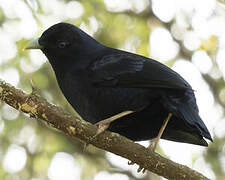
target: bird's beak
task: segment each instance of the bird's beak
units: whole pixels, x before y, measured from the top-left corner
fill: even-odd
[[[34,39],[30,41],[29,41],[27,45],[26,45],[24,49],[26,50],[29,49],[41,49],[44,47],[40,45],[38,41],[40,39]]]

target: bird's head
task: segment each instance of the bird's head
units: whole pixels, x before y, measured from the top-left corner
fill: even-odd
[[[59,69],[57,68],[64,69],[61,67],[65,66],[69,67],[73,63],[95,49],[99,48],[101,45],[95,40],[90,36],[81,30],[77,27],[71,24],[65,23],[59,23],[52,26],[45,31],[43,33],[40,38],[33,40],[30,41],[25,48],[26,49],[39,49],[46,55],[54,69],[54,70]]]

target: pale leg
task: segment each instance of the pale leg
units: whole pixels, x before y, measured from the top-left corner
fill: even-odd
[[[168,122],[172,116],[172,115],[170,112],[166,120],[164,120],[163,124],[160,129],[158,134],[157,137],[152,140],[151,141],[151,142],[148,148],[149,148],[154,152],[161,137],[168,123]]]
[[[150,145],[147,147],[150,149],[154,152],[161,137],[168,123],[168,122],[172,116],[172,115],[170,112],[168,116],[164,121],[163,124],[160,129],[158,134],[157,137],[152,140],[151,141]],[[146,169],[145,169],[142,167],[140,165],[137,171],[137,172],[141,172],[141,170],[143,174],[144,173]],[[132,165],[135,163],[133,162],[128,162],[128,165]]]
[[[136,111],[124,111],[124,112],[117,114],[111,117],[101,121],[95,124],[98,128],[96,135],[98,135],[105,131],[109,127],[110,123],[122,117],[132,113]]]

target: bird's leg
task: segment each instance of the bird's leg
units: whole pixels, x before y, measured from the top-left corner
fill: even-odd
[[[168,122],[172,116],[172,113],[169,113],[168,117],[164,120],[163,124],[160,129],[158,134],[157,137],[152,140],[148,148],[152,150],[154,152],[161,137],[168,123]]]
[[[150,149],[154,152],[156,148],[160,138],[161,138],[162,135],[168,123],[168,122],[172,116],[172,115],[173,114],[169,113],[168,117],[164,120],[163,125],[162,125],[156,138],[153,139],[148,147]],[[139,167],[137,171],[138,172],[140,172],[145,173],[146,169],[140,166]],[[129,163],[128,161],[128,165],[132,165],[136,163],[130,161]]]
[[[103,120],[95,124],[98,128],[96,135],[96,136],[102,133],[103,132],[109,127],[110,123],[120,118],[129,114],[133,113],[135,111],[126,111],[122,112],[111,117]]]

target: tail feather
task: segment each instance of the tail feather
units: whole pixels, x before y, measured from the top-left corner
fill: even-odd
[[[179,113],[182,118],[187,122],[189,126],[196,128],[196,130],[198,130],[201,136],[206,137],[204,138],[211,140],[209,141],[213,141],[211,136],[206,126],[200,117],[197,111],[188,104],[181,104],[178,108]]]
[[[175,130],[173,129],[169,129],[167,128],[164,133],[162,137],[163,139],[179,142],[188,143],[198,145],[204,146],[208,146],[208,144],[201,135],[195,134],[196,133],[191,133],[176,129]]]

